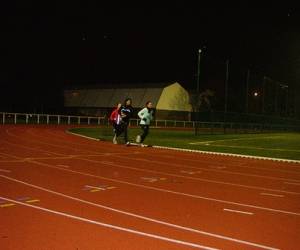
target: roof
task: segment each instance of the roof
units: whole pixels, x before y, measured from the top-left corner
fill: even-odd
[[[127,98],[132,98],[134,107],[144,107],[145,103],[150,100],[155,103],[157,103],[164,89],[165,88],[119,88],[85,89],[79,89],[65,90],[64,94],[65,98],[65,106],[74,107],[114,107],[117,103],[122,102]]]
[[[99,86],[93,85],[92,88],[85,87],[68,89],[64,90],[65,107],[86,107],[105,108],[117,106],[117,103],[123,103],[126,98],[131,98],[133,102],[133,106],[136,108],[140,108],[144,107],[146,102],[150,101],[155,104],[156,107],[160,109],[171,110],[177,110],[184,111],[188,109],[189,101],[188,93],[179,83],[175,82],[176,83],[162,83],[146,84],[141,87],[133,84],[129,85],[120,85],[116,84],[110,85],[103,85]]]
[[[130,88],[139,89],[152,88],[156,89],[158,88],[162,88],[162,89],[174,83],[175,82],[163,82],[157,83],[159,82],[155,83],[111,83],[91,84],[76,84],[68,86],[64,89],[68,90],[72,90],[89,89],[132,89]]]

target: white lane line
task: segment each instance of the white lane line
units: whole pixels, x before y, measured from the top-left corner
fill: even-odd
[[[148,221],[167,226],[174,228],[183,230],[212,237],[237,243],[247,245],[253,246],[264,249],[271,250],[275,250],[276,248],[271,247],[251,242],[237,239],[229,237],[208,232],[174,224],[163,221],[148,217],[132,213],[106,206],[91,202],[74,197],[48,189],[28,183],[12,178],[6,176],[0,175],[0,177],[19,183],[50,193],[66,198],[79,202],[100,208],[118,213],[126,215],[131,217],[138,218],[143,220]]]
[[[91,186],[89,185],[85,185],[85,187],[96,189],[101,190],[107,190],[105,188],[101,187]]]
[[[285,182],[285,184],[292,185],[300,185],[300,181],[299,183],[293,182]]]
[[[87,139],[96,141],[100,141],[100,139],[95,138],[87,136],[86,136],[79,134],[74,133],[69,131],[69,130],[64,131],[68,134],[69,134],[81,137]]]
[[[97,161],[97,162],[110,165],[115,164],[114,162],[108,161]]]
[[[11,170],[1,169],[0,168],[0,172],[11,173]]]
[[[210,168],[215,169],[225,169],[228,167],[222,166],[209,166]]]
[[[255,213],[248,212],[237,210],[228,209],[224,208],[223,210],[229,212],[237,213],[249,215],[253,215]]]
[[[80,158],[78,157],[77,159],[90,162],[97,163],[102,163],[110,166],[127,169],[131,169],[137,171],[150,173],[152,174],[176,177],[181,178],[188,179],[205,182],[219,184],[224,185],[228,185],[237,187],[241,187],[250,189],[254,189],[272,192],[278,192],[291,194],[295,195],[299,195],[300,193],[298,192],[289,191],[274,189],[261,187],[257,186],[253,186],[238,184],[233,183],[229,182],[219,181],[202,178],[184,175],[174,174],[166,172],[159,171],[146,169],[142,169],[140,168],[127,166],[111,162],[95,160],[84,158]],[[168,164],[164,164],[164,165],[173,166],[173,165]],[[139,158],[135,158],[135,160],[140,160]],[[131,158],[127,158],[132,160],[134,160]]]
[[[24,162],[24,160],[0,160],[0,163],[19,163]]]
[[[203,172],[201,171],[193,171],[181,170],[180,173],[188,174],[190,175],[199,174]]]
[[[25,206],[39,210],[53,214],[54,214],[69,218],[76,220],[85,222],[90,224],[94,224],[100,226],[117,230],[125,232],[143,236],[150,238],[158,239],[164,241],[196,248],[198,249],[213,250],[217,250],[217,248],[214,248],[198,244],[185,241],[183,241],[162,236],[157,235],[143,232],[124,227],[117,226],[110,224],[104,223],[97,221],[81,217],[58,211],[41,207],[39,206],[24,203],[7,198],[3,197],[0,197],[0,199],[2,199],[11,202],[17,203],[17,204]]]
[[[283,195],[276,194],[264,193],[260,193],[260,195],[268,196],[279,197],[286,197]]]
[[[46,166],[46,167],[58,169],[63,171],[67,171],[71,173],[95,178],[99,179],[108,180],[113,182],[120,183],[131,186],[138,187],[145,189],[154,190],[160,192],[168,193],[176,195],[188,197],[198,199],[206,200],[214,202],[240,206],[244,207],[248,207],[256,209],[261,210],[277,213],[282,213],[284,214],[300,216],[300,212],[293,212],[284,210],[276,209],[265,207],[248,204],[219,199],[197,195],[186,193],[175,191],[169,189],[157,188],[156,187],[139,184],[134,183],[120,180],[112,178],[103,177],[101,176],[83,172],[71,170],[63,168],[56,167],[46,163],[42,163],[37,161],[29,161],[32,163],[37,165]],[[0,177],[5,177],[1,175],[0,175]]]
[[[5,155],[5,156],[10,158],[14,158],[18,160],[22,160],[22,158],[20,157],[15,156],[10,154],[4,153],[3,152],[1,153],[0,154]]]
[[[70,168],[70,166],[64,165],[56,165],[59,167]]]
[[[73,144],[74,145],[81,145],[82,147],[82,144],[74,143],[71,145],[67,144],[69,145],[63,146],[59,146],[56,144],[43,142],[39,140],[40,141],[34,140],[45,145],[48,145],[61,148],[70,149],[82,152],[82,153],[85,152],[92,153],[94,154],[90,156],[98,156],[105,155],[105,153],[98,153],[98,151],[85,149],[83,150],[78,149],[75,147],[76,148],[75,150]],[[119,153],[113,152],[115,153],[108,153],[108,155],[115,154],[133,154],[127,152]],[[39,136],[32,132],[28,133],[33,136],[39,138],[44,138],[40,136]],[[80,156],[87,156],[89,155],[84,154]],[[59,140],[59,142],[60,144],[62,140]],[[76,157],[76,155],[73,155],[73,157]],[[54,139],[54,140],[58,141],[55,139]],[[63,141],[66,142],[66,140]],[[96,140],[98,140],[97,138]],[[96,153],[98,154],[95,154]]]
[[[26,150],[38,152],[51,156],[55,155],[58,156],[64,156],[64,154],[57,153],[49,151],[34,147],[29,147],[14,143],[8,142],[10,141],[5,141],[3,140],[4,143],[15,146],[21,148],[25,148]]]
[[[154,177],[141,177],[141,180],[151,183],[157,182],[158,180],[158,178]]]
[[[188,166],[187,167],[191,169],[194,169],[206,171],[211,171],[219,173],[223,173],[233,175],[237,175],[250,177],[254,177],[268,179],[286,181],[293,182],[297,182],[297,180],[288,178],[273,177],[268,175],[262,175],[246,173],[233,171],[223,170],[223,169],[227,167],[223,166],[218,166],[208,165],[209,168]],[[173,163],[162,161],[150,160],[142,158],[139,158],[135,157],[135,158],[123,156],[117,156],[115,157],[121,158],[125,158],[130,160],[146,162],[154,164],[170,166],[171,167],[178,168],[182,168],[182,164]]]

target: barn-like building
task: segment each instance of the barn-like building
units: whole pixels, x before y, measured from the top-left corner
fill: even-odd
[[[132,85],[120,84],[98,85],[79,87],[74,87],[64,90],[64,101],[65,107],[71,111],[88,115],[108,115],[111,110],[118,102],[123,102],[127,97],[132,98],[133,102],[133,106],[136,111],[144,107],[145,103],[148,101],[152,101],[156,109],[156,119],[165,119],[188,120],[192,109],[190,103],[189,93],[177,82],[173,83],[164,83]]]

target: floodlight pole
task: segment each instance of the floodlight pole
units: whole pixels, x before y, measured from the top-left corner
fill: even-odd
[[[266,85],[265,87],[267,78],[265,75],[263,78],[262,94],[262,114],[266,113],[265,112],[265,99]]]
[[[199,86],[200,78],[200,70],[201,54],[202,50],[200,48],[198,51],[198,58],[197,73],[197,83],[196,90],[197,94],[199,94],[199,90],[200,90]]]
[[[250,75],[250,71],[249,68],[247,72],[246,85],[246,106],[245,104],[246,108],[246,113],[248,113],[249,105],[249,100],[248,102],[249,94],[249,83]]]
[[[289,86],[288,85],[279,83],[279,86],[282,87],[280,88],[285,90],[285,111],[287,117],[288,115],[288,102],[289,104],[288,97],[289,92],[288,90]]]
[[[285,104],[286,108],[286,116],[289,116],[289,97],[288,99],[289,95],[289,90],[287,85],[286,90],[286,104],[285,102],[286,106]]]
[[[225,86],[225,108],[224,106],[225,116],[226,116],[228,105],[228,87],[229,71],[229,59],[227,59],[226,62],[226,71]]]

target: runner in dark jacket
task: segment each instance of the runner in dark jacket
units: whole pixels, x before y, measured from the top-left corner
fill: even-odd
[[[128,127],[130,119],[132,116],[133,115],[132,100],[131,98],[127,98],[124,103],[124,104],[120,109],[119,111],[122,119],[121,124],[122,124],[122,128],[121,132],[116,136],[118,136],[122,133],[124,132],[124,136],[125,144],[128,145],[130,144],[128,140]]]

